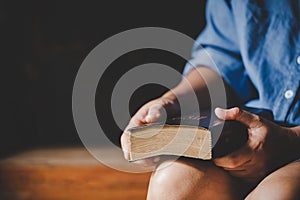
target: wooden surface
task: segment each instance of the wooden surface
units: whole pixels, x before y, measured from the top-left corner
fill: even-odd
[[[3,200],[78,200],[85,200],[128,199],[132,200],[137,199],[145,199],[150,173],[141,173],[137,174],[122,172],[109,168],[100,163],[94,158],[83,148],[57,148],[55,149],[41,149],[29,151],[4,159],[0,161],[0,199]],[[125,165],[129,164],[118,157],[111,156],[109,148],[102,151],[110,160],[108,161],[117,165]]]

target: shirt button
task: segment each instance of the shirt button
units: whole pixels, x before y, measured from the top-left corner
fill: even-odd
[[[286,99],[289,99],[293,97],[294,93],[292,90],[287,90],[284,95]]]
[[[297,59],[297,64],[299,64],[300,66],[300,56],[298,56]]]

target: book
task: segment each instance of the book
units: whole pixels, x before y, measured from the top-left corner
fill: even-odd
[[[231,120],[220,120],[215,116],[211,116],[206,112],[200,116],[192,115],[181,117],[172,117],[167,119],[166,123],[154,123],[142,126],[132,128],[128,130],[130,136],[129,161],[133,161],[151,157],[163,155],[180,156],[207,160],[224,156],[238,149],[244,145],[248,138],[248,131],[246,126],[239,122]],[[266,118],[270,119],[273,117],[269,113],[270,111],[250,108],[249,110]]]

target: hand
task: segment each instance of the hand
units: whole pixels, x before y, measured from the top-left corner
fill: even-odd
[[[133,127],[140,126],[157,121],[165,117],[167,113],[176,113],[179,107],[177,102],[174,98],[163,97],[159,98],[149,102],[140,108],[137,112],[131,119],[128,125],[125,129],[121,137],[121,145],[126,159],[129,160],[129,151],[130,145],[128,129]],[[155,165],[159,162],[160,158],[158,156],[152,158],[140,160],[135,162],[136,163],[145,166],[151,166]]]
[[[242,148],[232,153],[221,158],[214,159],[214,163],[218,166],[223,168],[228,171],[232,175],[249,182],[256,183],[265,177],[269,173],[283,165],[295,159],[295,149],[299,148],[295,142],[297,139],[297,135],[290,128],[282,127],[258,116],[242,110],[236,107],[231,109],[222,109],[218,108],[214,111],[218,117],[225,120],[236,120],[242,123],[248,127],[248,141]]]

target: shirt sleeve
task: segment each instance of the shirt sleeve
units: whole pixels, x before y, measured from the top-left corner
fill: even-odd
[[[229,4],[226,0],[208,0],[206,6],[206,26],[195,42],[192,53],[192,57],[186,65],[183,72],[184,76],[190,72],[194,68],[200,66],[205,66],[210,68],[220,74],[236,94],[240,101],[244,102],[249,100],[251,95],[251,83],[244,67],[241,56],[237,32],[236,31],[233,14]]]

